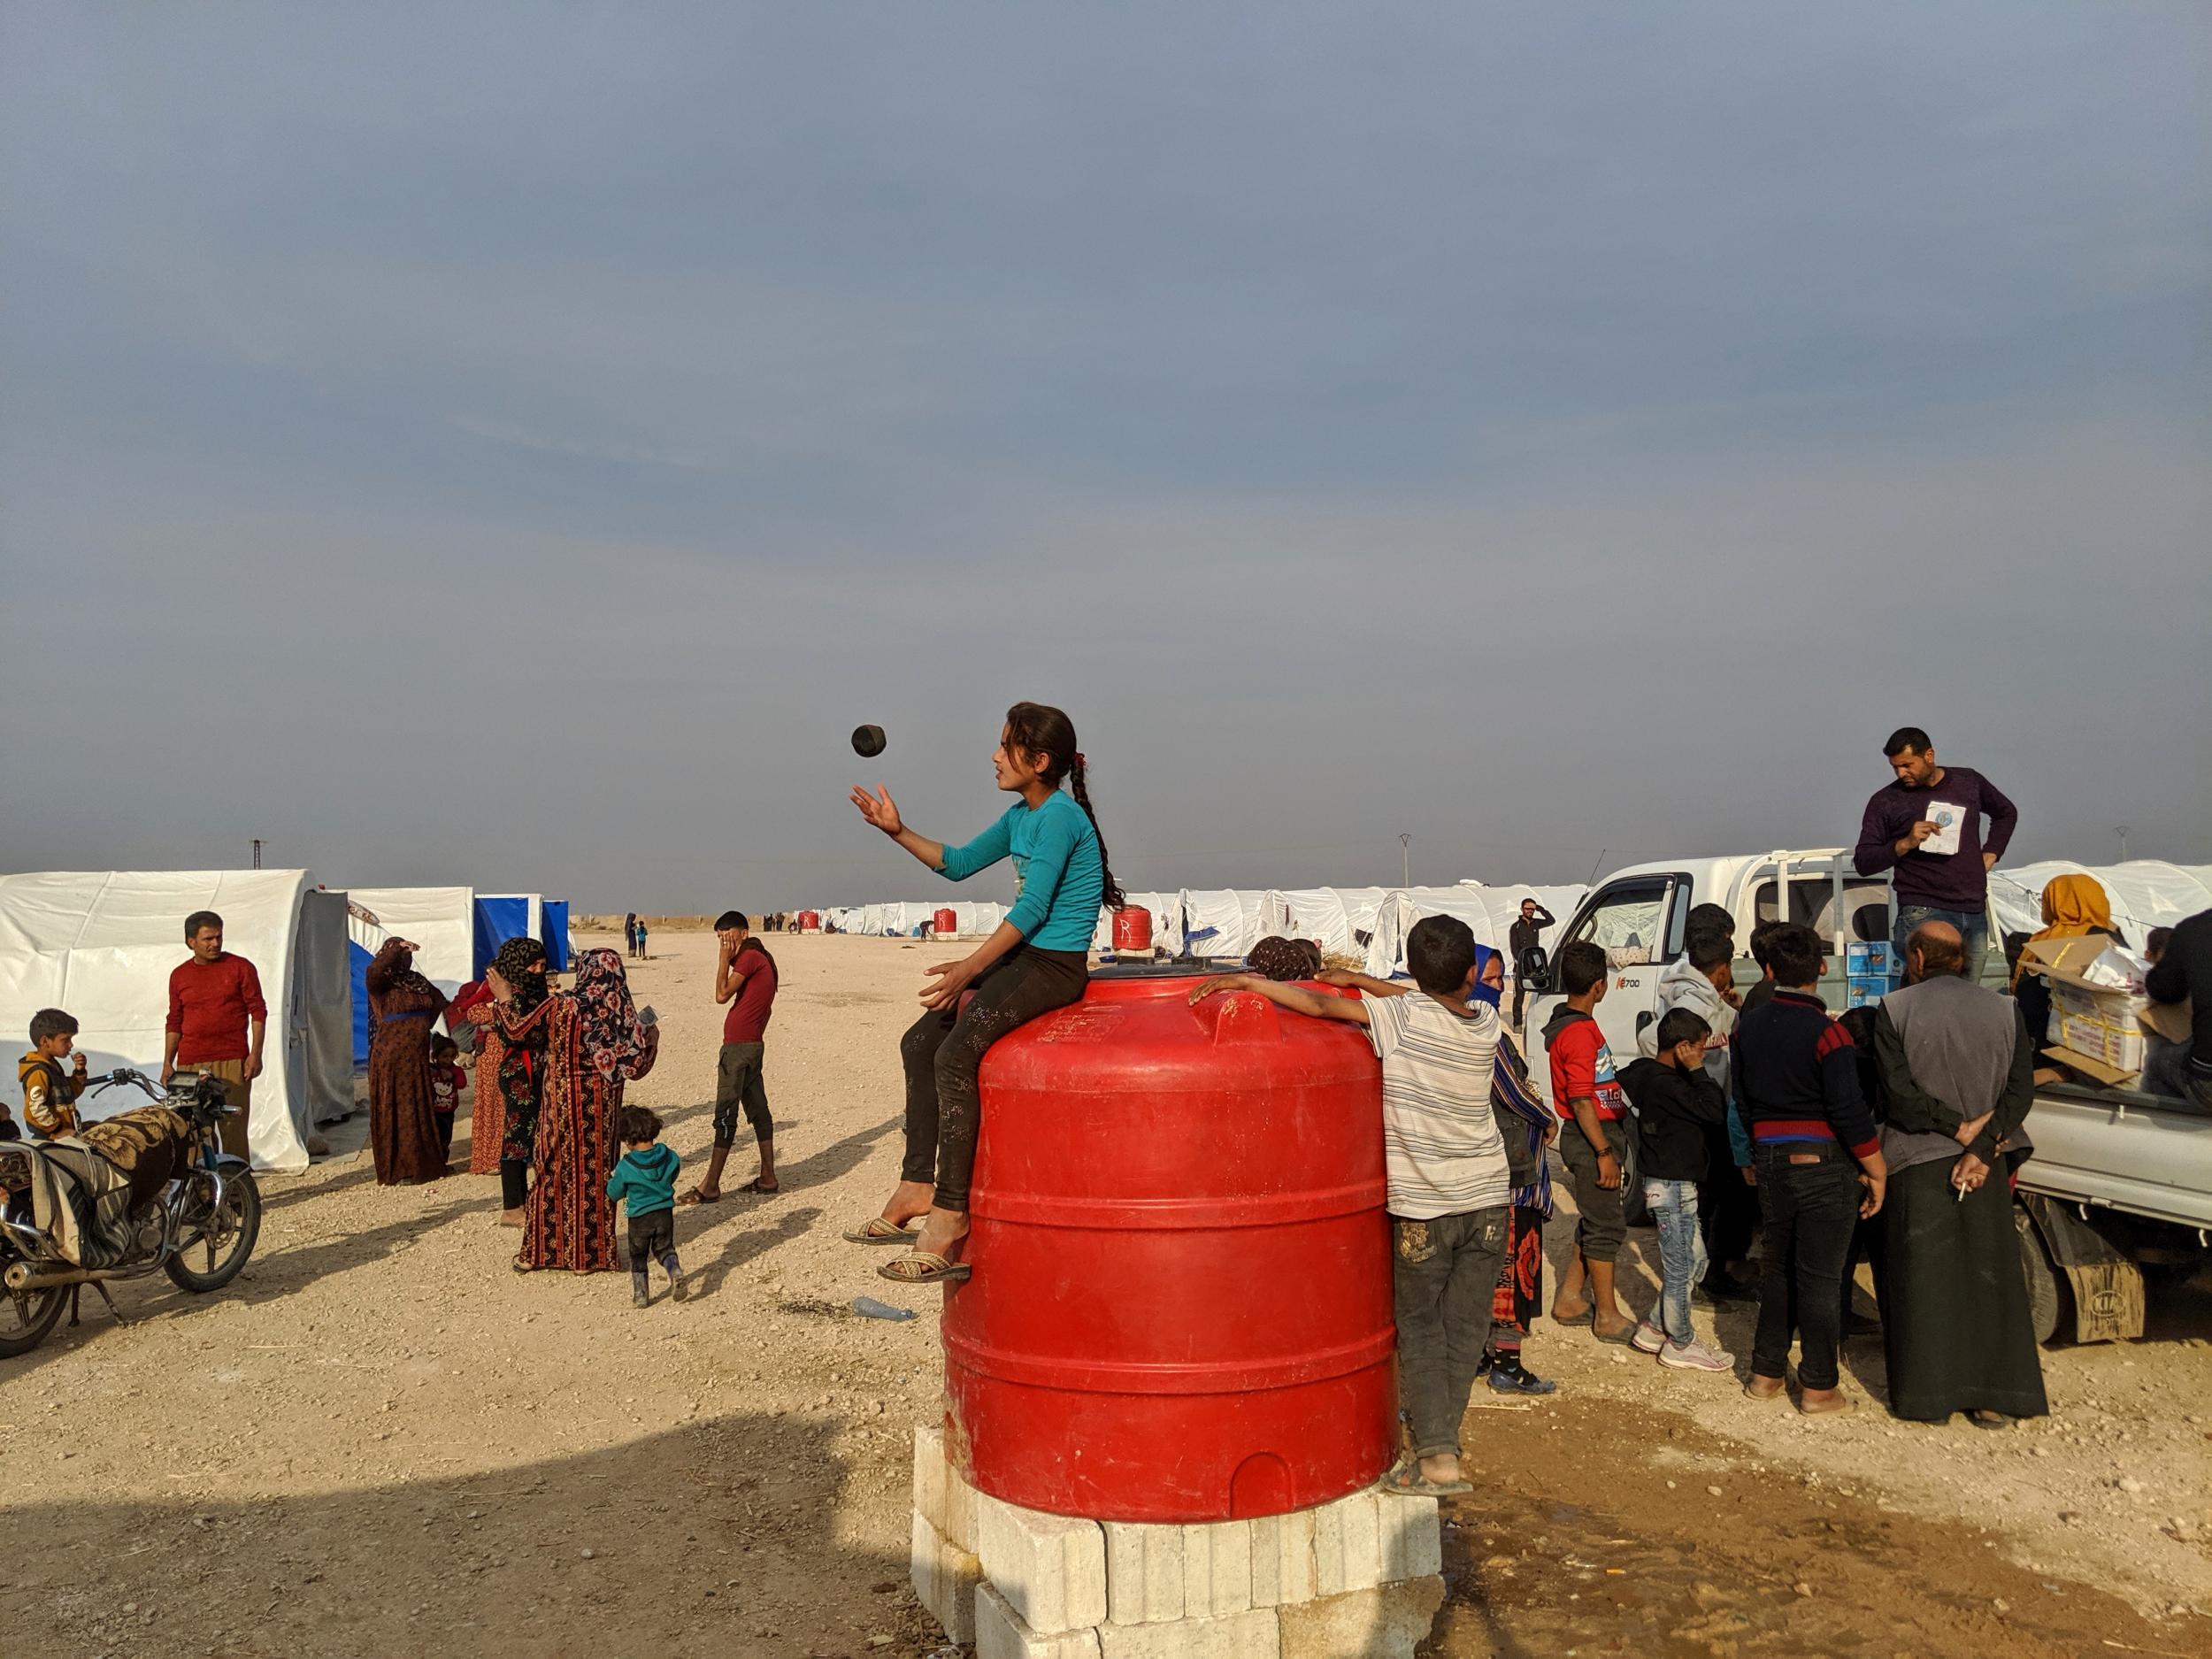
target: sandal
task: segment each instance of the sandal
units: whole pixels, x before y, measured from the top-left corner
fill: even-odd
[[[1810,1417],[1850,1415],[1857,1409],[1857,1400],[1854,1397],[1847,1394],[1842,1396],[1834,1403],[1807,1408],[1801,1398],[1797,1407],[1800,1415]]]
[[[879,1216],[871,1217],[862,1227],[845,1230],[841,1236],[847,1241],[870,1246],[910,1243],[918,1236],[918,1228],[896,1226]]]
[[[695,1186],[676,1200],[678,1207],[693,1207],[719,1202],[722,1195],[718,1193],[710,1195],[704,1193]]]
[[[780,1193],[780,1184],[773,1186],[762,1186],[760,1178],[757,1177],[738,1189],[739,1193],[768,1195],[772,1195]]]
[[[1465,1480],[1441,1482],[1432,1479],[1420,1471],[1418,1459],[1409,1453],[1402,1455],[1380,1479],[1378,1484],[1379,1491],[1409,1497],[1437,1497],[1471,1493],[1474,1488]]]
[[[1628,1347],[1633,1347],[1639,1326],[1632,1324],[1616,1333],[1609,1334],[1596,1331],[1594,1322],[1591,1328],[1597,1340],[1606,1344]]]
[[[956,1283],[967,1280],[972,1275],[971,1265],[964,1262],[955,1262],[939,1254],[915,1250],[881,1265],[876,1270],[879,1276],[902,1284],[920,1286]]]
[[[1592,1326],[1594,1317],[1594,1308],[1586,1310],[1579,1314],[1563,1317],[1555,1313],[1549,1316],[1554,1323],[1564,1327]]]

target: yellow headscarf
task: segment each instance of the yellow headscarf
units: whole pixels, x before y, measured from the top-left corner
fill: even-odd
[[[2045,887],[2041,897],[2041,913],[2045,926],[2031,937],[2030,942],[2054,939],[2085,936],[2096,932],[2114,932],[2108,895],[2099,881],[2085,873],[2069,873],[2054,879]],[[2016,967],[2013,980],[2016,986],[2021,970]]]

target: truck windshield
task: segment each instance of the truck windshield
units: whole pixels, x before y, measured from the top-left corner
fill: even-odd
[[[1657,961],[1662,956],[1663,932],[1671,880],[1664,876],[1627,879],[1604,887],[1577,920],[1568,936],[1570,941],[1590,941],[1606,950],[1609,964],[1618,967]]]

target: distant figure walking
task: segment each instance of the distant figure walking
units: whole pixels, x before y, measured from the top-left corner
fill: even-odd
[[[447,1171],[447,1160],[437,1122],[429,1053],[434,1022],[443,1014],[449,1001],[435,985],[412,967],[416,946],[407,940],[388,939],[367,965],[364,975],[370,1002],[368,1078],[371,1148],[379,1185],[413,1184],[435,1179]]]
[[[638,918],[636,913],[631,912],[626,915],[624,932],[626,942],[626,956],[630,959],[635,959],[638,954]]]

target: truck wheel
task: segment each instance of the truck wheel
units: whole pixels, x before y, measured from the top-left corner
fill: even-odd
[[[2026,1209],[2015,1205],[2014,1215],[2023,1271],[2029,1298],[2032,1323],[2037,1344],[2046,1346],[2054,1340],[2069,1310],[2068,1288],[2054,1265]]]

